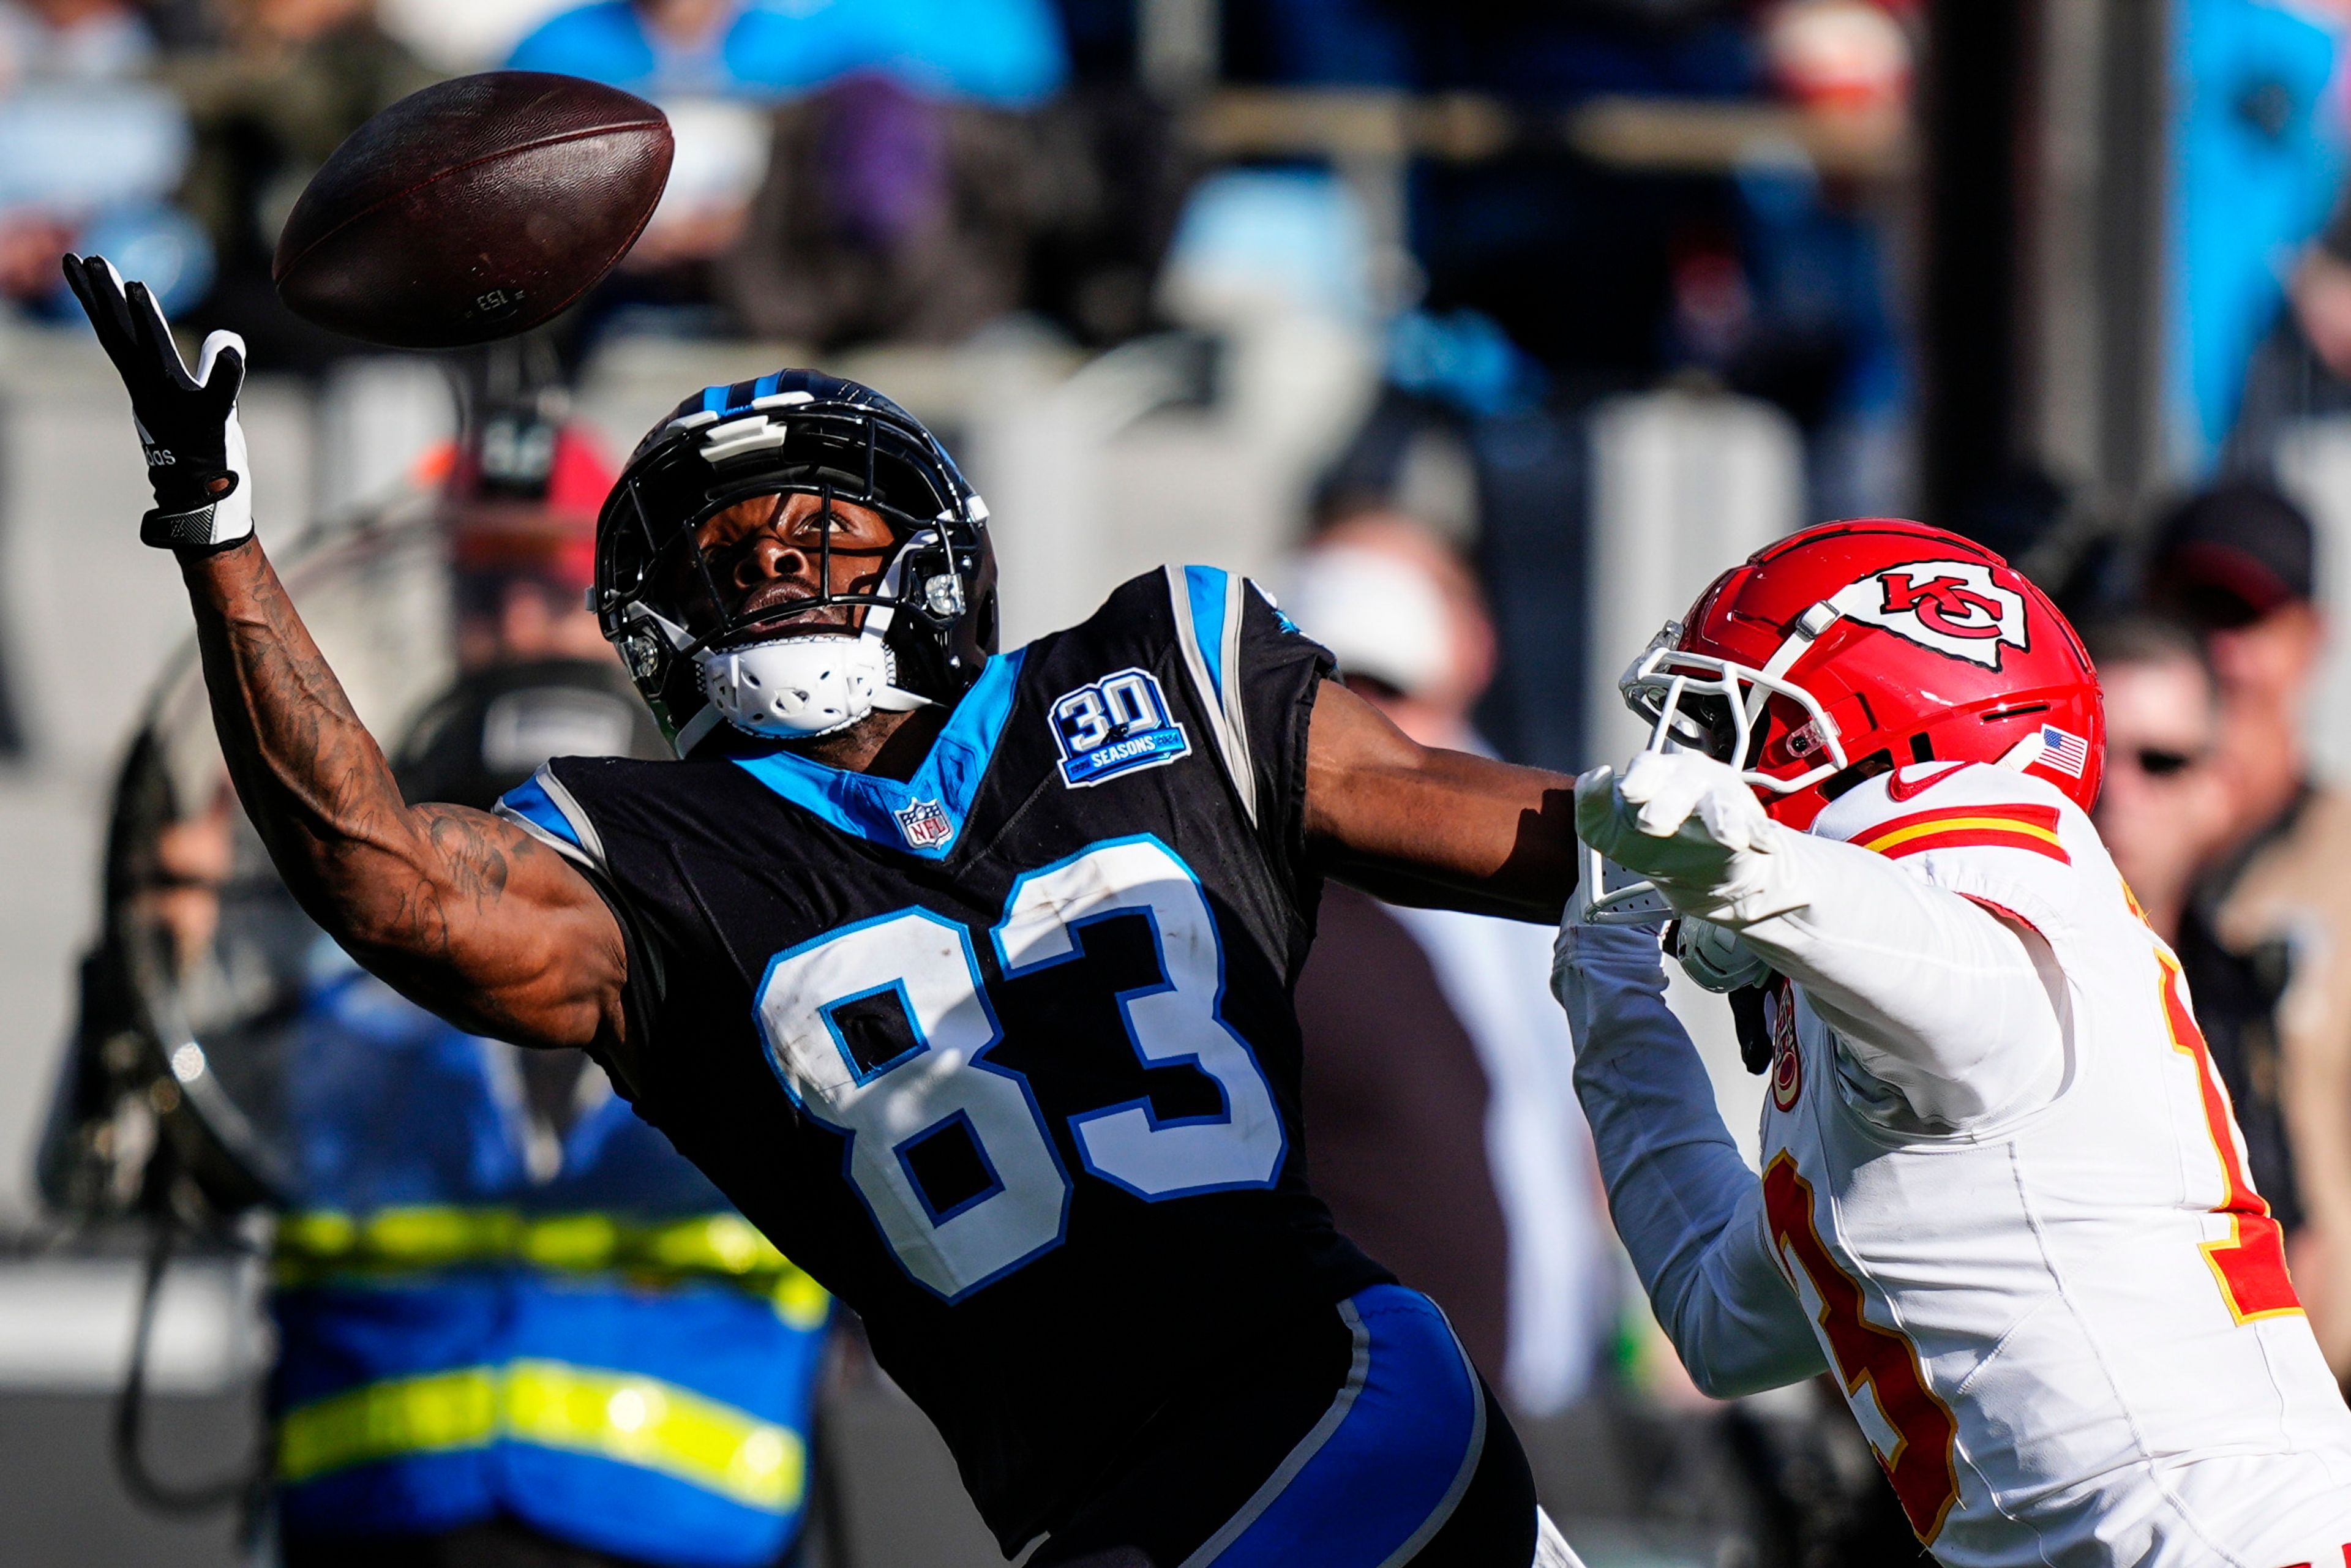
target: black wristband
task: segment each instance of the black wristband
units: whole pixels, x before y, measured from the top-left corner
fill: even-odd
[[[141,518],[141,541],[152,547],[175,549],[208,547],[214,545],[213,527],[216,507],[211,503],[192,511],[168,513],[159,509],[149,510]]]

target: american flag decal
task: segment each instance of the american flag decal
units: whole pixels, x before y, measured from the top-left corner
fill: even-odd
[[[2044,725],[2040,732],[2043,748],[2038,760],[2040,764],[2075,779],[2082,778],[2089,761],[2087,739],[2052,725]]]

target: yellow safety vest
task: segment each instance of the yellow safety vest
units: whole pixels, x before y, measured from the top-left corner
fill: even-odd
[[[374,1382],[284,1411],[277,1423],[277,1476],[289,1486],[365,1463],[483,1447],[505,1438],[604,1458],[654,1470],[753,1507],[779,1512],[799,1507],[806,1483],[806,1448],[800,1434],[675,1384],[633,1373],[530,1358]],[[502,1207],[414,1206],[353,1214],[329,1210],[298,1211],[279,1218],[272,1273],[280,1289],[391,1283],[438,1270],[509,1264],[570,1275],[607,1274],[653,1286],[715,1280],[770,1300],[778,1317],[792,1328],[813,1332],[827,1320],[830,1294],[741,1217],[729,1212],[640,1223],[601,1212],[537,1215]]]
[[[772,1296],[779,1315],[795,1327],[812,1329],[824,1322],[830,1295],[738,1214],[723,1213],[651,1222],[625,1221],[601,1212],[535,1216],[507,1207],[417,1206],[378,1209],[360,1216],[332,1210],[298,1211],[281,1217],[277,1228],[273,1276],[279,1287],[360,1282],[371,1278],[471,1265],[519,1264],[549,1271],[615,1274],[651,1284],[716,1278]]]

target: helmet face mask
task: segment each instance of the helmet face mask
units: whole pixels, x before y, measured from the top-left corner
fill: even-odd
[[[1730,660],[1676,647],[1685,634],[1680,622],[1669,622],[1618,684],[1626,706],[1652,726],[1649,750],[1694,749],[1735,768],[1764,800],[1819,784],[1850,764],[1833,719],[1809,692],[1791,681]],[[1806,765],[1792,774],[1769,772],[1760,766],[1776,729],[1788,737],[1784,747]],[[1792,705],[1801,723],[1789,724],[1779,705]]]
[[[995,570],[984,505],[938,444],[912,416],[866,387],[807,371],[787,371],[735,386],[707,389],[648,435],[608,500],[599,524],[596,603],[604,632],[682,756],[724,722],[764,739],[803,738],[847,727],[872,707],[901,709],[956,700],[996,649]],[[778,517],[796,495],[816,497],[815,593],[745,611],[703,536],[708,520],[748,501],[771,501]],[[836,584],[835,532],[829,520],[838,504],[878,513],[892,534],[886,548],[857,547],[862,567],[847,585]],[[790,716],[737,699],[783,691]],[[810,695],[810,682],[829,682],[848,706]]]

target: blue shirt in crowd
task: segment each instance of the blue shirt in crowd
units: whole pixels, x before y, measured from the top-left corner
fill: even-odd
[[[1050,0],[750,0],[710,46],[682,51],[655,39],[632,0],[598,0],[551,18],[518,44],[507,64],[512,68],[560,72],[655,95],[708,95],[770,99],[809,91],[859,70],[883,71],[919,91],[1016,108],[1029,106],[1054,93],[1068,78],[1067,54]]]

